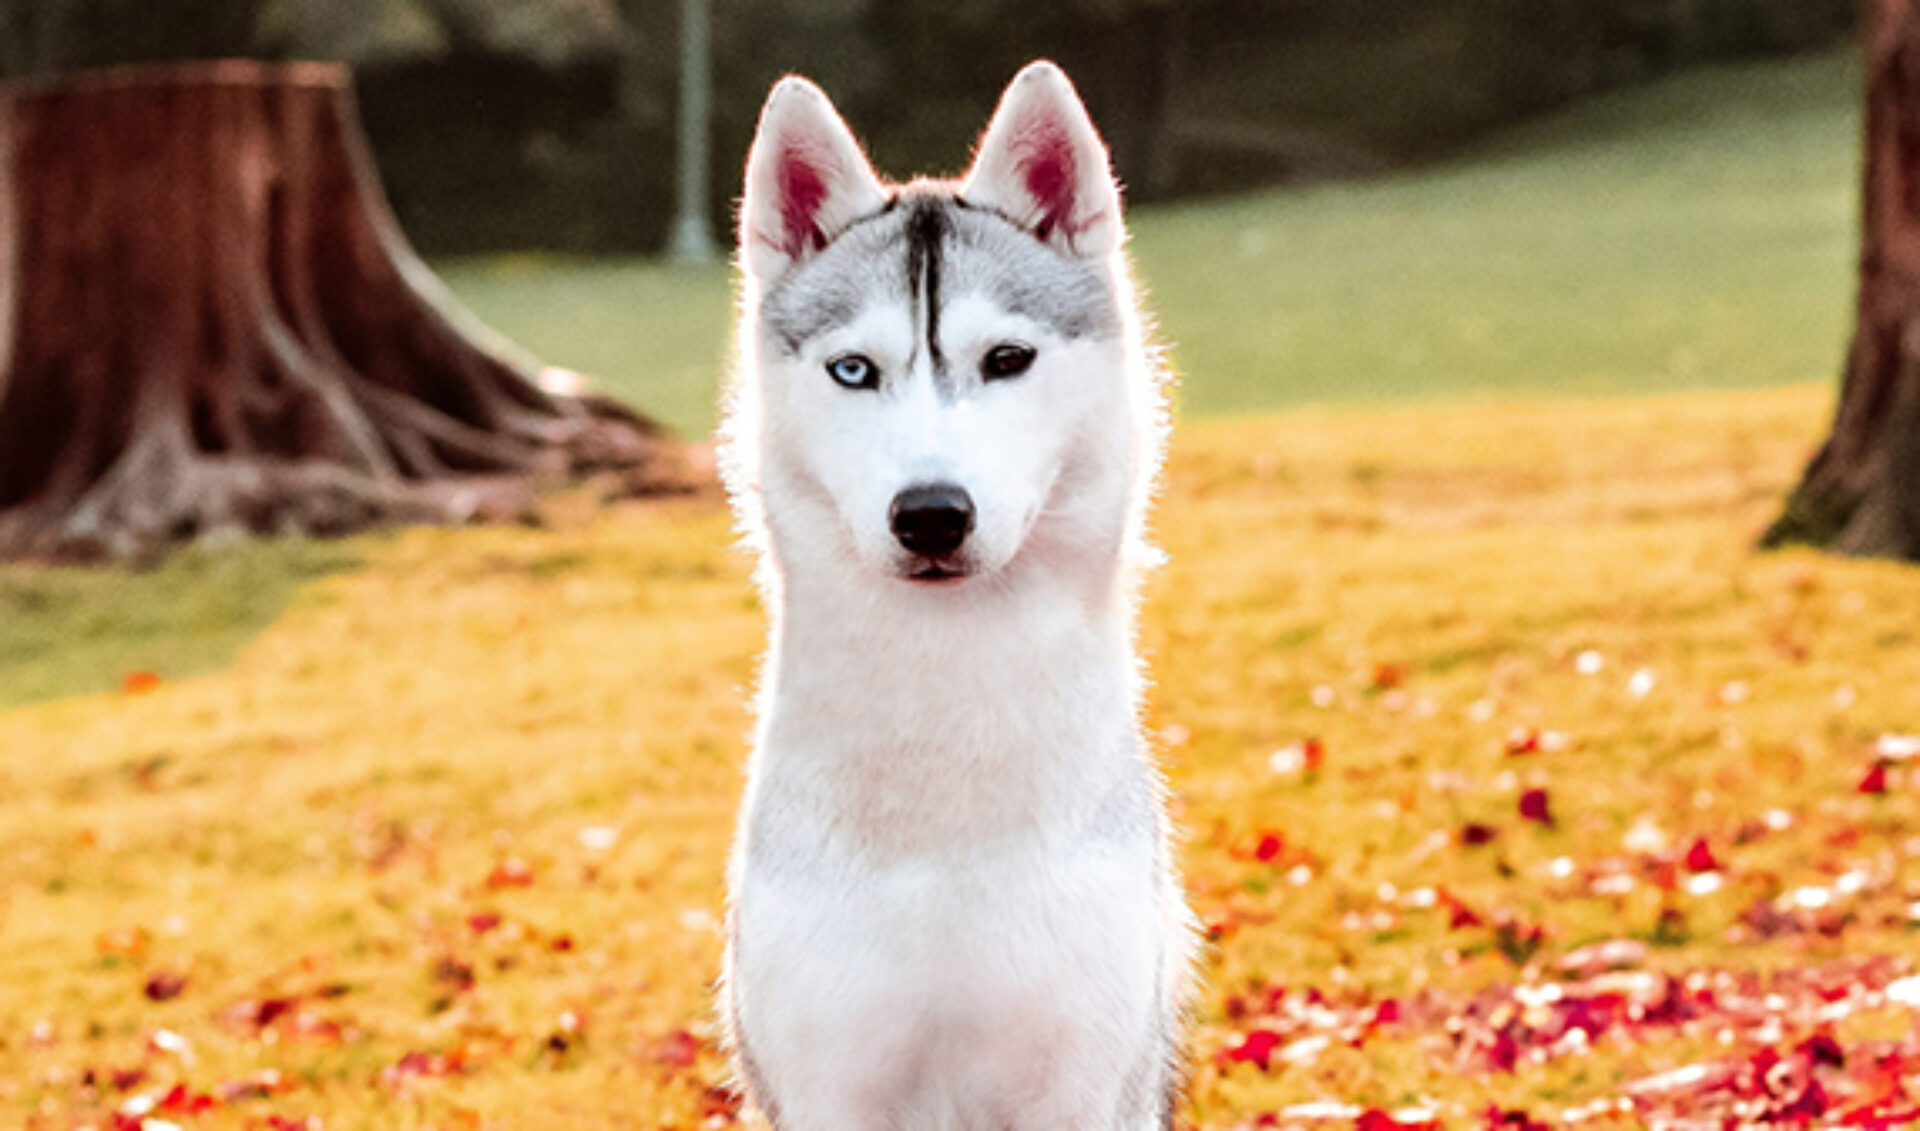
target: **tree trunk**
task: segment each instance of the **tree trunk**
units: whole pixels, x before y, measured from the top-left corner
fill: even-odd
[[[1857,317],[1833,430],[1762,544],[1808,543],[1850,554],[1920,560],[1920,0],[1866,0],[1864,18],[1866,77],[1864,189]]]
[[[1097,35],[1096,92],[1103,134],[1111,149],[1115,174],[1128,190],[1128,199],[1138,202],[1163,196],[1172,178],[1167,141],[1168,104],[1175,81],[1175,72],[1180,45],[1181,13],[1173,7],[1154,4],[1130,5]]]
[[[333,66],[222,62],[111,70],[0,86],[0,559],[125,557],[221,528],[334,535],[380,522],[525,517],[536,484],[592,470],[619,469],[644,481],[670,449],[657,426],[608,400],[547,393],[532,379],[536,370],[460,312],[398,233],[375,181],[344,71]]]

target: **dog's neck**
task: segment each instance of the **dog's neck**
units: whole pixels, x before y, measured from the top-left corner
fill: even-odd
[[[977,844],[1039,830],[1064,832],[1142,781],[1144,765],[1135,729],[1138,679],[1132,645],[1133,602],[1118,565],[1062,573],[1037,569],[1020,578],[978,578],[935,586],[852,577],[790,578],[775,591],[777,616],[765,714],[761,773],[778,774],[841,827],[904,852],[954,840]]]

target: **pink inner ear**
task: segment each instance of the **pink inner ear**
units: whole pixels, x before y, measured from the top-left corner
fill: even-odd
[[[782,225],[780,250],[790,257],[797,257],[806,252],[821,249],[826,241],[819,225],[819,215],[828,195],[826,182],[817,166],[809,160],[806,152],[801,146],[787,146],[779,154],[776,178]]]
[[[1064,227],[1071,233],[1077,180],[1077,171],[1071,139],[1058,122],[1043,118],[1027,122],[1016,147],[1022,158],[1019,165],[1026,190],[1035,202],[1038,217],[1034,230],[1039,239],[1047,239],[1055,227]]]

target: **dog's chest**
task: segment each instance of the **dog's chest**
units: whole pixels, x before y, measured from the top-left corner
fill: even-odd
[[[834,855],[745,870],[738,897],[733,975],[747,1039],[785,1062],[766,1066],[774,1075],[828,1070],[804,1063],[810,1049],[861,1049],[861,1060],[885,1070],[870,1083],[892,1103],[969,1106],[969,1096],[1008,1096],[1044,1087],[1062,1071],[1130,1043],[1151,1027],[1161,990],[1158,872],[1151,837],[1127,837],[1064,850],[1057,844],[1009,845],[961,863],[903,860],[879,865]]]

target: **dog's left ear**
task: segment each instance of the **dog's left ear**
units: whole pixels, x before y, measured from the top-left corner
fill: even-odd
[[[1091,258],[1107,255],[1119,247],[1122,235],[1119,193],[1111,172],[1108,153],[1069,79],[1056,64],[1039,60],[1025,67],[1010,83],[979,146],[972,169],[966,176],[960,195],[970,203],[997,210],[1044,241],[1070,254]]]

